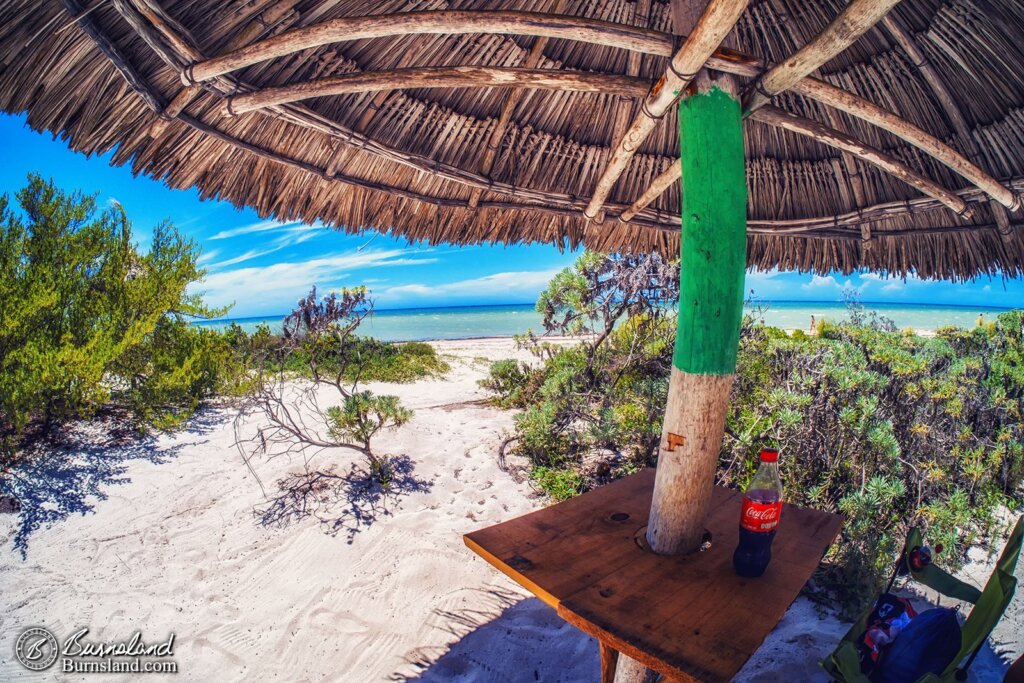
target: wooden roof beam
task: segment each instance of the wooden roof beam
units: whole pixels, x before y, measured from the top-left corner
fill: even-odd
[[[607,44],[641,53],[671,56],[674,37],[667,33],[604,21],[559,15],[557,6],[552,13],[473,11],[433,11],[338,19],[291,31],[195,64],[185,71],[198,80],[206,80],[221,69],[228,71],[306,48],[340,41],[411,33],[486,32],[535,34],[542,38],[562,38]],[[1020,198],[974,164],[941,141],[868,101],[821,81],[803,78],[791,88],[806,96],[879,126],[915,145],[986,191],[1002,205],[1012,210],[1020,207]],[[755,78],[762,74],[764,66],[759,60],[729,50],[719,49],[707,60],[707,66],[715,70]],[[969,143],[973,142],[964,120],[930,64],[924,64],[922,73],[933,87],[959,134]],[[864,23],[864,9],[856,10],[852,4],[818,38],[788,60],[793,60],[817,43],[830,41],[823,36],[830,33],[845,35],[851,24]],[[912,41],[888,16],[880,20],[916,62],[923,62],[923,57]],[[177,98],[168,106],[168,114],[174,116],[188,100],[183,92],[181,104]],[[514,92],[508,96],[513,108],[519,98]],[[494,132],[503,130],[500,116]],[[767,80],[778,67],[763,76]]]
[[[468,33],[530,35],[541,37],[582,41],[663,56],[672,56],[675,42],[670,34],[590,18],[521,11],[450,11],[425,11],[331,19],[319,24],[292,30],[219,56],[192,64],[184,69],[181,76],[186,85],[202,81],[264,61],[289,55],[304,50],[338,42],[415,34],[464,34]]]
[[[247,23],[238,34],[231,38],[227,45],[227,50],[234,50],[243,47],[279,23],[291,18],[294,20],[299,15],[292,10],[299,0],[279,0]],[[152,137],[157,137],[161,135],[169,124],[197,97],[201,90],[195,86],[185,86],[171,101],[162,113],[160,118],[152,123],[147,133]]]
[[[973,183],[1000,204],[1011,210],[1021,208],[1021,195],[1000,182],[956,150],[934,136],[899,116],[855,94],[814,78],[807,76],[791,88],[794,92],[883,129],[914,146]],[[648,189],[620,217],[627,222],[657,198],[680,177],[679,165],[673,163],[664,173],[656,178]],[[731,70],[740,75],[748,75],[751,64]]]
[[[801,49],[757,79],[749,88],[744,107],[745,114],[749,115],[768,103],[772,97],[787,90],[854,43],[862,35],[884,17],[884,15],[901,0],[852,0],[848,6],[819,34]]]
[[[971,161],[941,140],[903,118],[859,96],[817,79],[805,78],[793,87],[793,91],[879,127],[913,145],[979,187],[1005,207],[1014,210],[1020,207],[1021,198]]]
[[[770,106],[765,106],[752,113],[752,118],[766,124],[806,136],[832,147],[847,152],[861,160],[874,165],[936,199],[962,217],[969,217],[972,211],[965,201],[953,192],[948,190],[913,170],[897,159],[881,151],[867,145],[846,134],[819,123]]]
[[[435,88],[507,87],[573,91],[612,94],[640,98],[648,92],[648,82],[642,79],[618,75],[587,72],[501,67],[460,66],[456,67],[420,67],[381,72],[350,73],[335,77],[264,89],[227,98],[225,112],[229,115],[238,115],[252,111],[318,97],[387,90]]]
[[[608,163],[596,186],[591,200],[583,214],[588,218],[593,219],[598,217],[615,183],[628,166],[633,157],[667,111],[680,97],[684,89],[713,54],[725,38],[748,5],[748,0],[711,0],[707,6],[681,48],[673,57],[666,72],[652,88],[629,129],[625,132],[613,150]]]
[[[882,25],[915,65],[934,94],[956,133],[976,161],[980,155],[980,150],[972,135],[966,119],[935,66],[927,59],[910,34],[901,27],[892,16],[885,16],[882,21]],[[995,195],[991,195],[1001,206],[990,202],[990,206],[1001,235],[1006,239],[1011,234],[1009,217],[1005,209],[1015,211],[1021,207],[1020,195],[1014,196],[1014,203],[1008,203]]]
[[[782,220],[768,220],[750,219],[747,229],[753,234],[783,234],[800,231],[808,238],[837,236],[825,233],[827,229],[865,220],[879,220],[913,211],[931,210],[942,204],[932,197],[920,197],[908,200],[883,203],[838,216]],[[359,178],[333,177],[321,169],[304,162],[271,152],[229,135],[185,114],[180,114],[178,118],[187,126],[263,158],[304,171],[325,179],[393,193],[438,206],[469,207],[462,200],[432,197],[395,187],[375,186]],[[78,0],[62,0],[68,12],[122,76],[127,84],[155,114],[164,109],[164,100],[84,11]],[[482,202],[478,208],[504,210],[527,209],[572,216],[578,215],[581,202],[566,195],[549,194],[543,203]],[[678,234],[678,217],[654,213],[649,220],[642,221],[641,227],[664,230],[674,235]],[[990,226],[959,226],[950,228],[943,227],[913,230],[913,234],[941,234],[986,229]],[[955,193],[960,197],[974,201],[982,199],[977,188],[966,188]],[[1006,183],[1012,188],[1024,191],[1024,178],[1014,178]],[[881,237],[908,231],[887,231],[877,234]],[[848,239],[858,239],[856,232],[852,231]]]

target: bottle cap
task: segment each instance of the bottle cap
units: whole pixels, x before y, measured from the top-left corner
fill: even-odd
[[[763,462],[769,462],[769,463],[778,461],[779,453],[777,449],[769,448],[762,448],[760,455],[760,460]]]

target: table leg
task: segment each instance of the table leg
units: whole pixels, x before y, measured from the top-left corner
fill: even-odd
[[[599,645],[601,665],[601,683],[612,683],[614,679],[619,653],[619,652],[603,642],[599,641]]]

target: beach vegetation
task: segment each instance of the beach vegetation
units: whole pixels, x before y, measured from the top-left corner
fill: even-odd
[[[787,501],[845,514],[842,536],[816,579],[818,594],[855,615],[882,585],[910,525],[922,526],[929,541],[944,546],[941,562],[955,569],[971,544],[993,542],[1002,530],[997,511],[1021,506],[1024,469],[1024,311],[1010,311],[974,329],[940,328],[932,338],[905,332],[877,313],[866,311],[851,294],[848,300],[849,321],[819,321],[816,334],[793,333],[757,323],[755,314],[743,319],[737,368],[716,479],[719,485],[744,487],[756,471],[758,451],[764,446],[779,447]],[[674,317],[665,306],[640,301],[605,334],[586,333],[579,345],[555,346],[531,335],[525,340],[538,354],[537,364],[500,360],[483,383],[499,406],[518,408],[509,451],[523,457],[533,471],[532,481],[557,499],[582,492],[656,461],[675,331]],[[589,255],[573,268],[579,272],[559,275],[538,303],[546,309],[557,300],[558,316],[545,317],[545,331],[566,332],[563,322],[585,316],[590,294],[562,290],[593,287],[597,256]],[[628,297],[636,290],[620,289],[615,296]]]
[[[138,430],[175,427],[192,415],[202,400],[219,392],[226,381],[225,364],[231,350],[219,335],[189,326],[189,320],[222,315],[226,310],[210,308],[188,288],[205,274],[198,264],[200,249],[167,222],[156,225],[145,251],[137,245],[131,221],[117,202],[101,207],[96,196],[64,191],[38,175],[30,175],[26,186],[12,197],[0,196],[0,460],[12,460],[58,432],[68,422],[92,417],[101,411],[116,413]]]
[[[249,336],[237,329],[230,331],[238,354],[248,366],[252,384],[236,419],[237,443],[247,464],[252,457],[293,457],[302,463],[303,471],[286,476],[258,514],[266,523],[284,523],[311,513],[313,501],[321,501],[330,491],[347,490],[350,504],[357,500],[378,500],[393,488],[402,460],[378,453],[373,440],[384,430],[398,428],[414,416],[394,395],[379,395],[360,386],[365,376],[384,375],[404,381],[426,371],[437,372],[439,360],[418,345],[394,353],[378,342],[355,338],[355,331],[373,308],[365,287],[346,289],[319,298],[315,286],[283,320],[281,335],[270,335],[266,327]],[[352,463],[349,473],[338,473],[333,466],[314,463],[317,455],[345,452],[362,457],[364,467]],[[256,419],[255,432],[247,425],[250,415]]]
[[[347,381],[409,383],[423,379],[443,377],[450,369],[450,365],[438,355],[433,346],[423,342],[390,343],[367,337],[349,336],[342,340],[332,338],[324,344],[318,364],[322,371],[343,367],[343,376]],[[285,370],[310,379],[311,359],[307,349],[299,348],[285,358]]]

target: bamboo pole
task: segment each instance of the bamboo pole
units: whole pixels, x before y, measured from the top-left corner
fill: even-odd
[[[791,88],[826,62],[845,50],[874,25],[901,0],[852,0],[848,6],[819,34],[801,49],[760,77],[749,88],[743,111],[748,115],[766,105],[772,97]]]
[[[814,121],[771,107],[764,107],[752,113],[752,118],[764,123],[809,137],[822,143],[847,152],[860,159],[876,166],[934,198],[964,218],[970,217],[972,210],[959,196],[918,173],[890,155],[865,144],[846,134]]]
[[[225,114],[234,116],[256,110],[317,97],[400,89],[490,87],[509,87],[601,93],[640,98],[647,92],[648,83],[643,79],[617,75],[584,72],[502,67],[459,66],[455,67],[420,67],[381,72],[352,73],[330,78],[271,88],[266,88],[250,93],[228,97],[225,106]]]
[[[615,183],[628,166],[633,157],[666,112],[679,98],[685,88],[723,41],[747,6],[749,0],[711,0],[682,47],[673,57],[668,70],[654,86],[644,101],[640,112],[612,152],[611,157],[595,187],[591,200],[584,213],[590,220],[598,217]]]

